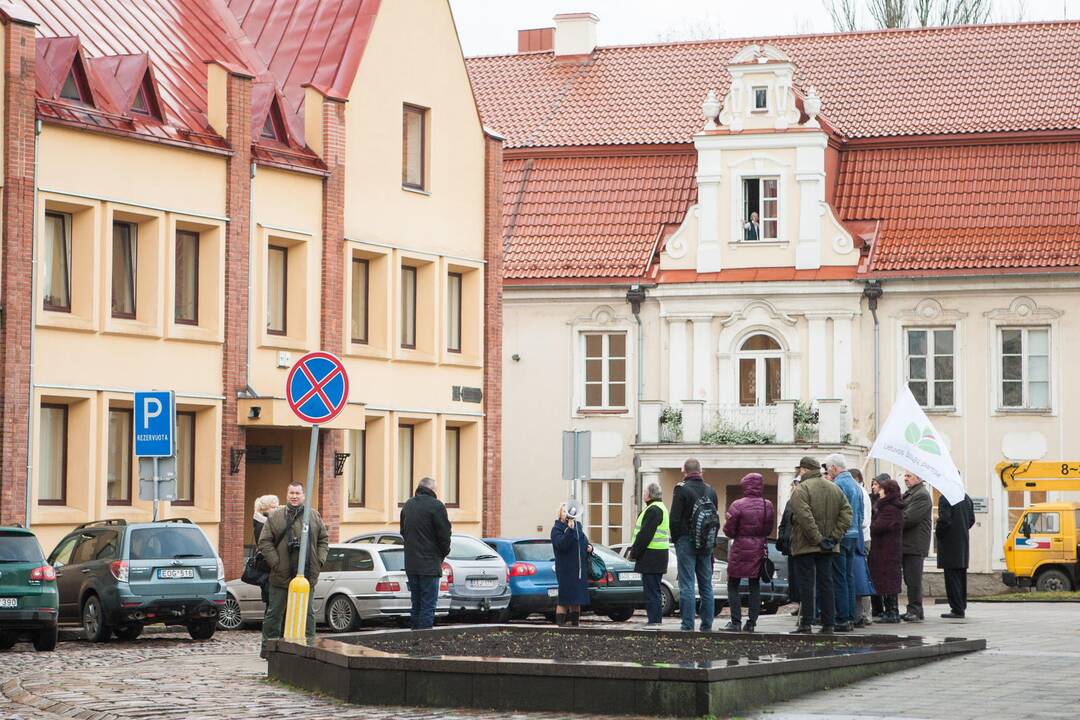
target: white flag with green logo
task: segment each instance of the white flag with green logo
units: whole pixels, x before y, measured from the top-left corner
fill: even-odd
[[[963,500],[965,493],[965,488],[959,472],[944,442],[905,383],[902,388],[888,417],[881,428],[869,455],[898,465],[918,476],[940,492],[950,503],[955,504]]]

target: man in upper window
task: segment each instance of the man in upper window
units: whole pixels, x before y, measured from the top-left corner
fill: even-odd
[[[755,211],[751,213],[749,222],[744,224],[744,240],[757,240],[761,239],[761,232],[758,212]]]

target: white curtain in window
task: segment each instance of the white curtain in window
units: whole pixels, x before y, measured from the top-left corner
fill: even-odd
[[[43,251],[44,274],[43,283],[43,300],[46,307],[70,309],[70,279],[69,275],[70,257],[69,231],[70,227],[70,215],[48,213],[45,218],[45,241]]]
[[[112,287],[112,313],[118,316],[134,316],[136,311],[135,300],[135,282],[137,227],[133,223],[118,222],[113,224]]]
[[[195,419],[195,413],[177,413],[176,460],[176,488],[177,492],[176,501],[191,503],[194,497]]]
[[[410,426],[400,426],[398,432],[398,499],[401,504],[407,501],[411,495],[414,482],[413,473],[413,440],[414,428]]]
[[[67,411],[65,407],[43,406],[40,411],[40,429],[38,499],[45,501],[54,501],[64,499],[64,482],[66,443],[66,429]]]
[[[132,414],[126,410],[110,410],[109,415],[108,438],[107,501],[121,503],[130,502],[132,449],[131,444],[132,431],[131,424]]]
[[[461,433],[460,428],[452,427],[446,429],[446,458],[445,479],[442,485],[442,500],[448,504],[457,504],[459,500],[460,472],[460,441]]]
[[[196,232],[178,231],[176,237],[175,268],[175,321],[186,323],[198,323],[198,294],[199,236]]]

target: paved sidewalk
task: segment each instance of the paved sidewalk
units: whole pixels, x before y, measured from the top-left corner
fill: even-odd
[[[26,643],[0,655],[0,719],[92,718],[98,720],[139,718],[235,720],[241,718],[308,720],[327,718],[387,720],[393,718],[459,720],[491,720],[508,717],[502,713],[350,706],[304,694],[265,682],[265,663],[257,658],[258,634],[251,631],[220,633],[208,642],[192,642],[185,633],[147,634],[135,642],[94,645],[81,641],[62,642],[56,653],[35,653]],[[1080,610],[1076,605],[1003,605],[972,604],[968,621],[931,619],[921,625],[879,626],[872,630],[988,638],[988,650],[814,694],[753,713],[760,720],[868,720],[903,718],[922,720],[984,718],[1036,719],[1077,718],[1080,699]],[[784,612],[759,619],[759,628],[766,632],[786,632],[795,622]],[[521,714],[512,717],[531,720],[553,720],[566,714]]]

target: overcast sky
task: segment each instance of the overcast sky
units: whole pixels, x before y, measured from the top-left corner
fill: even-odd
[[[464,52],[468,56],[516,52],[516,30],[552,26],[552,17],[557,13],[590,11],[599,17],[598,35],[601,46],[709,37],[747,37],[833,31],[823,0],[640,0],[450,0]],[[1080,18],[1080,0],[994,0],[993,18],[998,21],[1033,20]]]

